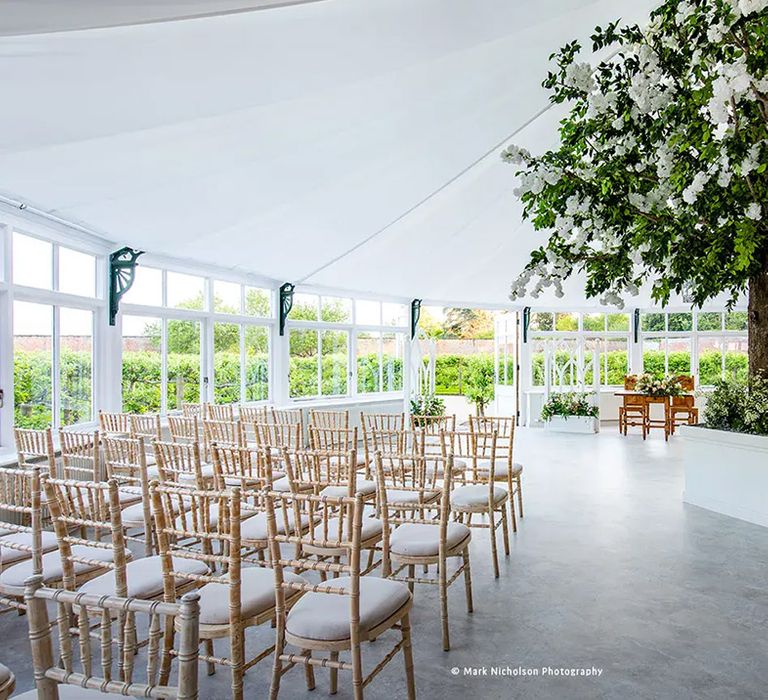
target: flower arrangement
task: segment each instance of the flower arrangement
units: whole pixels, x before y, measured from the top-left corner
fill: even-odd
[[[555,416],[561,416],[565,418],[572,416],[592,417],[597,418],[599,414],[598,406],[592,404],[590,400],[590,394],[573,392],[557,393],[552,394],[542,407],[541,416],[542,420],[548,421]]]
[[[682,386],[676,377],[671,375],[667,375],[660,379],[651,374],[646,373],[638,377],[635,387],[637,391],[650,396],[662,397],[667,396],[679,396],[682,392]]]

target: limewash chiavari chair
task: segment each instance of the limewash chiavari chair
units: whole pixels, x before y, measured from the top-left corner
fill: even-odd
[[[386,413],[382,414],[361,412],[360,417],[362,432],[363,452],[366,468],[366,478],[370,478],[373,459],[373,453],[378,449],[382,449],[376,447],[376,434],[384,432],[389,433],[397,433],[405,430],[405,414]],[[384,450],[399,452],[403,451],[402,445],[393,450]]]
[[[62,476],[67,479],[79,479],[89,481],[100,481],[103,477],[101,466],[99,431],[81,432],[59,430],[59,438]]]
[[[215,442],[220,445],[245,446],[246,442],[242,424],[240,421],[213,420],[207,419],[203,421],[204,453],[205,461],[209,460],[211,444]]]
[[[211,447],[214,476],[213,488],[221,491],[235,486],[245,490],[271,487],[271,460],[267,462],[261,458],[258,448],[226,445],[220,445],[213,443]]]
[[[262,406],[249,406],[243,405],[239,407],[239,418],[241,422],[245,424],[252,423],[268,423],[272,415],[272,407],[264,405]]]
[[[202,463],[199,443],[179,443],[163,441],[155,441],[153,444],[159,481],[164,484],[176,484],[183,487],[202,489],[213,483],[215,474],[213,465]]]
[[[32,576],[25,581],[24,596],[26,603],[36,688],[16,697],[23,700],[88,699],[98,700],[108,695],[194,700],[198,699],[198,594],[193,592],[184,596],[180,605],[44,588],[43,576]],[[178,661],[178,685],[174,687],[157,685],[162,650],[162,637],[178,625],[180,642],[175,654]],[[136,630],[140,626],[149,628],[145,682],[135,681],[137,644]],[[56,605],[58,619],[66,622],[58,627],[58,649],[54,652],[48,608],[49,602]],[[89,617],[102,620],[93,630],[89,630]],[[69,620],[77,620],[77,626],[70,626]],[[114,653],[115,645],[123,654]],[[95,636],[96,643],[89,642]]]
[[[359,491],[366,499],[375,500],[376,486],[372,480],[359,478],[353,473],[349,473],[350,465],[347,464],[347,455],[352,454],[355,462],[351,465],[351,472],[356,472],[358,468],[365,463],[365,456],[360,459],[357,454],[357,429],[342,429],[320,428],[310,426],[310,448],[318,454],[319,460],[329,480],[328,489],[333,489],[333,495],[351,495]],[[343,492],[343,484],[349,484],[351,490]]]
[[[440,431],[455,432],[456,428],[456,415],[431,416],[411,414],[411,430],[422,430],[429,440],[427,441],[440,445]]]
[[[45,462],[48,474],[54,478],[57,474],[56,459],[51,428],[47,428],[39,430],[14,428],[18,464],[20,468],[27,468],[37,462]]]
[[[279,409],[272,407],[270,412],[271,418],[274,423],[292,425],[298,425],[302,426],[302,431],[304,424],[304,417],[302,409],[298,408],[294,409]]]
[[[401,650],[405,665],[408,700],[415,699],[415,689],[409,615],[413,599],[406,585],[391,580],[361,575],[360,559],[364,525],[362,497],[348,498],[330,498],[307,494],[270,494],[266,496],[269,542],[276,592],[276,645],[270,699],[277,700],[282,675],[298,664],[304,666],[308,689],[315,688],[314,667],[329,668],[331,694],[337,693],[339,671],[351,671],[353,698],[363,700],[363,690]],[[376,639],[389,629],[400,631],[400,638],[379,664],[365,677],[362,666],[361,643]],[[291,512],[305,512],[319,525],[306,533],[292,527],[288,517]],[[319,561],[305,554],[317,550],[334,549],[344,551],[346,563]],[[319,572],[324,580],[319,584],[292,581],[284,571],[289,568],[304,572]],[[297,556],[285,558],[281,552],[281,545],[297,546]],[[289,608],[289,598],[297,592],[305,594]],[[349,651],[350,661],[340,660],[340,653]],[[299,653],[288,653],[286,645],[297,647]],[[327,657],[317,658],[318,653],[327,653]],[[332,574],[335,578],[325,581],[327,574]]]
[[[244,544],[241,531],[248,521],[242,522],[246,512],[239,487],[224,491],[185,491],[153,484],[152,494],[166,585],[166,601],[176,601],[176,585],[180,582],[200,588],[200,640],[205,643],[206,652],[202,659],[207,663],[209,675],[214,673],[217,665],[228,667],[231,673],[231,697],[237,700],[243,699],[243,676],[248,669],[273,653],[274,645],[260,651],[250,659],[245,659],[245,633],[248,628],[271,622],[275,616],[275,599],[274,576],[271,570],[262,566],[244,566],[241,551]],[[180,496],[191,499],[191,508],[186,518],[176,517],[173,500]],[[229,657],[215,656],[213,640],[229,638]],[[202,563],[208,570],[202,574],[193,574],[180,568],[179,563],[188,561]],[[201,543],[197,550],[175,547],[174,543],[192,539]],[[162,678],[166,678],[170,655],[164,658]],[[289,581],[304,582],[299,575],[285,573]],[[286,603],[289,607],[301,595],[297,590]],[[263,539],[266,540],[266,517],[262,517]],[[215,525],[212,516],[213,512],[217,514]],[[189,517],[195,513],[199,514],[197,518]]]
[[[129,437],[131,429],[131,414],[106,412],[99,410],[99,429],[102,436],[119,437]]]
[[[309,409],[309,420],[308,424],[310,428],[316,428],[338,430],[349,429],[349,411],[334,411]]]
[[[195,403],[183,403],[181,407],[181,413],[183,417],[195,417],[202,419],[205,415],[205,404]]]
[[[121,510],[121,519],[125,532],[125,538],[130,541],[141,542],[144,546],[145,556],[151,556],[155,550],[149,493],[149,482],[159,474],[156,466],[149,467],[147,463],[146,450],[143,438],[111,438],[107,437],[102,440],[106,478],[117,482],[119,490],[118,494]],[[128,536],[128,530],[140,530],[138,534]]]
[[[169,435],[172,442],[189,443],[196,442],[200,443],[200,425],[198,416],[168,416]]]
[[[382,556],[383,568],[382,575],[387,578],[408,583],[412,591],[414,584],[436,585],[439,592],[443,650],[450,650],[448,614],[448,588],[464,573],[467,612],[473,612],[469,545],[471,540],[471,530],[464,524],[451,521],[452,454],[447,457],[446,464],[441,468],[434,466],[430,471],[424,461],[444,459],[437,456],[429,456],[417,462],[417,468],[424,470],[424,476],[418,477],[431,489],[440,490],[439,501],[428,505],[423,500],[414,502],[412,497],[403,499],[398,502],[389,502],[386,478],[400,490],[414,490],[406,486],[408,482],[396,483],[394,474],[385,475],[381,454],[376,454],[377,481],[379,485],[379,508],[385,532],[390,532],[389,537],[384,539]],[[427,567],[436,564],[437,571],[435,577],[416,577],[415,570],[416,565]],[[448,577],[447,566],[448,559],[461,558],[461,563],[453,574]],[[445,474],[441,486],[430,481],[439,470]],[[430,510],[430,505],[432,510],[437,510],[437,518],[426,516],[425,511]],[[404,512],[410,510],[415,511],[411,518]],[[396,529],[390,530],[391,525],[397,525]],[[407,569],[407,575],[400,574]]]
[[[250,426],[260,455],[270,454],[271,459],[271,472],[274,479],[272,486],[273,490],[286,492],[290,490],[290,486],[280,464],[282,457],[282,451],[284,447],[293,450],[303,448],[303,441],[302,426],[298,423],[286,423],[275,422],[271,423],[255,423]]]
[[[143,438],[145,446],[149,451],[147,455],[147,465],[154,465],[154,455],[152,449],[152,442],[156,440],[163,440],[160,416],[159,414],[142,414],[140,415],[131,415],[130,422],[130,438]]]
[[[509,492],[495,483],[496,448],[497,436],[495,431],[491,433],[463,432],[441,433],[444,454],[453,453],[455,461],[457,457],[464,459],[468,464],[466,483],[455,487],[451,494],[451,507],[460,522],[464,522],[470,527],[489,529],[491,554],[495,578],[499,578],[499,569],[496,536],[498,528],[502,527],[503,543],[506,557],[510,555],[509,530],[507,515],[507,503]],[[487,516],[487,521],[472,522],[473,515]],[[478,469],[478,460],[487,465],[481,473]]]
[[[23,609],[22,592],[18,587],[8,590],[4,588],[2,573],[21,562],[30,561],[30,566],[26,575],[42,574],[42,556],[50,552],[55,552],[58,546],[55,534],[42,529],[40,470],[42,465],[33,465],[22,469],[0,469],[0,604],[9,608]]]
[[[208,403],[204,405],[205,411],[203,419],[217,421],[227,421],[232,422],[236,420],[234,409],[234,404],[214,404]]]
[[[522,476],[523,465],[514,461],[513,454],[515,427],[515,418],[511,417],[477,416],[470,416],[470,430],[479,434],[496,432],[497,436],[496,445],[496,457],[494,475],[495,481],[505,483],[509,494],[509,508],[513,532],[517,532],[517,516],[515,506],[515,495],[517,499],[517,507],[520,519],[524,516],[523,509]],[[479,459],[477,466],[480,472],[488,469],[489,463],[487,459]]]
[[[309,429],[309,445],[311,449],[326,451],[343,452],[347,452],[353,449],[357,451],[358,445],[358,432],[356,427],[350,428],[319,427],[315,425],[310,424]],[[365,449],[356,454],[357,462],[357,467],[366,467],[366,460]]]
[[[434,509],[434,504],[441,494],[441,488],[437,483],[437,470],[434,466],[427,468],[430,462],[443,461],[442,457],[425,455],[421,452],[402,451],[404,452],[376,450],[380,463],[380,470],[377,470],[376,479],[377,489],[386,489],[387,502],[393,511],[397,508],[391,504],[404,503],[407,507],[398,512],[398,516],[424,518],[429,511]],[[377,517],[381,517],[382,503],[377,499]]]

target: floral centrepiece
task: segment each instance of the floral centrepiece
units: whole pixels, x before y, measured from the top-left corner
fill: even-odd
[[[542,420],[548,421],[555,416],[560,416],[566,418],[570,416],[576,416],[597,418],[599,413],[598,407],[592,404],[590,399],[592,395],[583,393],[571,392],[565,393],[556,393],[552,394],[542,407],[541,416]]]
[[[665,396],[677,396],[683,393],[682,386],[675,376],[667,375],[661,379],[650,374],[643,374],[637,380],[635,387],[637,391],[650,396],[664,397]]]

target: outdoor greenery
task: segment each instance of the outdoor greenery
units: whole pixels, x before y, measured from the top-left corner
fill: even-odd
[[[445,403],[443,399],[438,396],[432,395],[426,395],[424,396],[417,396],[412,398],[410,404],[411,414],[421,416],[440,416],[445,414]]]
[[[564,393],[552,393],[550,397],[544,404],[541,411],[541,418],[546,421],[551,419],[554,416],[561,416],[566,418],[570,416],[598,417],[599,412],[599,408],[591,402],[589,394],[574,392],[568,392]]]
[[[724,381],[718,383],[713,393],[709,395],[703,414],[706,427],[737,432],[764,435],[768,435],[768,380],[761,377],[753,377],[748,382]]]
[[[474,404],[478,415],[480,416],[484,415],[486,406],[494,399],[495,393],[495,376],[493,362],[472,362],[468,364],[468,371],[465,379],[464,394],[470,402]]]
[[[648,27],[620,26],[618,21],[595,29],[592,49],[610,51],[612,56],[595,66],[576,60],[582,47],[574,40],[552,56],[556,64],[543,83],[554,103],[567,103],[571,110],[561,122],[559,147],[536,156],[514,145],[503,152],[504,159],[519,166],[520,187],[516,190],[535,229],[548,232],[547,243],[533,252],[527,266],[512,286],[511,299],[538,295],[551,286],[556,296],[563,297],[562,281],[575,272],[585,274],[587,295],[623,309],[625,295],[636,296],[643,285],[649,285],[653,299],[663,305],[674,291],[699,305],[725,292],[733,303],[749,290],[749,340],[750,372],[768,371],[768,227],[764,209],[768,193],[768,3],[764,0],[666,0],[652,14]]]

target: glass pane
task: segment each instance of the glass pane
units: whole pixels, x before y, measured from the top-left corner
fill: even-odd
[[[685,312],[687,313],[670,313],[668,316],[668,331],[675,331],[679,332],[692,330],[693,324],[692,317],[692,313]]]
[[[628,344],[625,339],[612,339],[610,338],[606,340],[606,355],[605,362],[603,363],[605,375],[604,384],[611,386],[623,386],[625,376],[629,373],[629,357]]]
[[[530,343],[530,358],[531,384],[534,386],[544,386],[545,382],[545,341],[542,339],[533,339]]]
[[[382,340],[382,351],[383,391],[388,392],[402,391],[403,387],[403,365],[405,336],[401,333],[384,333]]]
[[[530,317],[529,330],[536,331],[550,331],[554,330],[554,314],[547,312],[535,312],[537,313],[532,313]]]
[[[241,384],[240,369],[240,328],[238,324],[226,323],[214,323],[214,402],[219,404],[236,403],[240,401],[240,388]]]
[[[698,312],[697,329],[700,331],[720,331],[722,328],[722,314],[719,312]]]
[[[348,361],[348,331],[321,331],[322,353],[322,394],[326,396],[333,395],[347,395]]]
[[[746,381],[748,376],[748,339],[745,337],[734,338],[730,337],[723,339],[725,351],[725,378]]]
[[[321,320],[325,322],[348,323],[352,321],[352,304],[351,299],[331,297],[322,297],[321,302]]]
[[[92,370],[93,312],[79,309],[61,308],[59,312],[60,328],[60,425],[66,426],[89,421],[93,418],[92,411]]]
[[[291,397],[305,397],[318,395],[318,332],[314,330],[292,329],[289,332],[289,350],[290,354],[289,375],[289,392]]]
[[[497,350],[497,380],[499,384],[506,385],[514,385],[515,369],[516,354],[515,349],[516,315],[504,313],[498,317],[496,336]]]
[[[722,377],[723,368],[722,341],[720,338],[700,337],[698,345],[699,349],[699,385],[712,385],[719,381]],[[701,321],[701,315],[699,315],[699,321]],[[719,313],[714,315],[719,317]]]
[[[227,282],[216,280],[213,284],[214,300],[213,298],[214,311],[221,313],[241,314],[241,285],[237,283]]]
[[[607,317],[607,327],[608,331],[629,331],[630,325],[629,314],[625,313],[610,313]]]
[[[732,312],[727,312],[725,316],[725,330],[742,331],[746,331],[748,328],[748,316],[746,311],[736,311]]]
[[[583,330],[588,331],[602,331],[605,329],[606,315],[603,313],[590,313],[583,315]]]
[[[245,325],[245,402],[268,400],[269,396],[269,329],[265,327]]]
[[[641,316],[641,331],[665,331],[665,314],[661,313],[643,313]]]
[[[402,326],[406,326],[408,323],[409,313],[408,308],[405,304],[389,303],[382,303],[382,321],[383,325]]]
[[[14,324],[14,423],[16,427],[40,429],[50,426],[52,422],[52,352],[53,348],[52,337],[53,310],[51,306],[15,301],[13,305]]]
[[[668,366],[667,373],[673,375],[691,375],[691,342],[690,338],[680,338],[672,337],[667,339],[668,361]]]
[[[96,260],[95,256],[63,247],[59,247],[59,291],[84,296],[93,297],[96,292]]]
[[[381,342],[381,334],[376,332],[362,332],[357,335],[356,351],[357,373],[357,393],[374,393],[381,391],[380,378],[379,353]]]
[[[122,410],[131,413],[159,412],[161,408],[161,325],[160,319],[135,316],[123,316],[122,323]]]
[[[205,307],[204,290],[204,280],[200,277],[174,272],[167,272],[167,305],[172,308],[203,310]]]
[[[245,314],[254,316],[265,317],[269,317],[272,315],[271,308],[271,300],[272,296],[270,290],[251,287],[245,287]]]
[[[13,249],[13,280],[16,284],[52,290],[53,268],[53,245],[49,242],[14,232],[12,241]]]
[[[201,323],[196,321],[168,320],[167,325],[167,376],[166,399],[168,411],[180,409],[183,403],[198,403],[200,399],[200,385]]]
[[[381,305],[379,301],[355,300],[355,323],[361,325],[381,325]]]
[[[651,374],[660,379],[664,377],[666,373],[665,342],[664,338],[651,338],[643,338],[643,372]]]
[[[605,380],[604,364],[605,346],[605,341],[601,338],[585,338],[584,343],[584,359],[586,368],[585,375],[585,383],[588,387],[592,385],[594,381],[593,361],[593,352],[597,352],[596,364],[600,369],[600,383],[603,384]]]
[[[132,286],[121,299],[123,303],[148,305],[153,306],[162,306],[162,271],[158,269],[149,267],[144,267],[139,264],[135,272],[135,278]]]
[[[292,308],[290,312],[290,318],[293,320],[305,320],[314,321],[318,320],[318,297],[315,295],[301,294],[295,294]]]
[[[578,314],[574,313],[557,313],[555,320],[556,325],[555,328],[558,331],[578,331]]]

